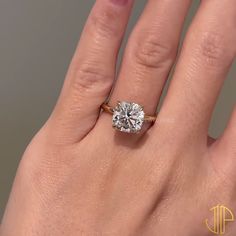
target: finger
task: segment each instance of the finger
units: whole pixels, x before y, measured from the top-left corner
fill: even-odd
[[[232,179],[235,179],[236,175],[235,169],[236,167],[236,107],[235,105],[232,115],[226,128],[222,136],[213,145],[210,150],[213,152],[214,162],[215,168],[221,172],[228,176],[231,175]]]
[[[110,104],[114,107],[118,100],[135,102],[143,106],[144,106],[145,112],[151,114],[155,113],[158,102],[165,82],[168,76],[170,70],[175,60],[177,50],[182,27],[187,12],[190,5],[191,0],[158,0],[149,0],[140,19],[134,29],[128,42],[124,55],[123,61],[118,79],[111,97]]]
[[[228,155],[229,156],[231,157],[234,156],[234,160],[236,163],[236,105],[232,114],[232,115],[228,124],[225,130],[223,135],[222,136],[218,141],[220,147],[221,146],[225,152],[226,150]],[[222,158],[224,158],[223,156]]]
[[[210,120],[217,98],[230,67],[234,59],[236,51],[236,46],[235,42],[236,38],[236,4],[235,0],[214,0],[210,1],[202,1],[200,8],[187,35],[177,67],[170,87],[159,116],[160,120],[171,119],[175,121],[164,126],[168,129],[172,131],[172,135],[177,135],[186,138],[192,137],[205,142],[207,139],[207,134]],[[158,128],[158,121],[156,126]]]
[[[229,122],[221,139],[222,141],[226,139],[229,144],[230,147],[231,145],[232,150],[235,150],[235,155],[236,153],[236,106],[235,106],[231,117]]]
[[[81,37],[78,47],[72,60],[62,92],[58,102],[49,122],[58,141],[63,143],[66,142],[71,143],[81,140],[92,128],[96,122],[101,104],[105,101],[110,91],[114,78],[117,55],[129,16],[132,4],[132,0],[97,0],[91,12]]]

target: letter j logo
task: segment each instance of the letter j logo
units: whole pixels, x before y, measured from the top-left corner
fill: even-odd
[[[232,211],[226,207],[222,205],[218,205],[210,209],[211,212],[213,212],[213,221],[210,226],[210,224],[208,219],[205,220],[206,227],[207,227],[209,231],[217,235],[224,235],[226,232],[226,224],[229,222],[233,222],[235,219]]]

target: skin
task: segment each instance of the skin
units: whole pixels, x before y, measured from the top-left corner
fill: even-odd
[[[190,6],[191,0],[149,0],[128,41],[118,79],[114,86],[117,56],[133,3],[131,0],[97,0],[90,14],[71,64],[59,99],[51,116],[29,145],[22,158],[0,229],[0,236],[86,235],[90,236],[123,235],[203,236],[211,235],[203,223],[206,218],[212,220],[213,214],[208,210],[221,203],[236,213],[236,109],[232,112],[232,116],[225,131],[219,139],[215,140],[208,137],[208,127],[218,95],[236,54],[236,0],[203,0],[185,38],[169,89],[155,124],[145,126],[143,132],[136,134],[125,134],[111,129],[111,116],[106,113],[99,113],[101,104],[106,100],[113,85],[114,87],[109,103],[114,106],[118,100],[133,101],[143,105],[147,114],[154,114],[165,82],[176,58],[180,35],[184,19]],[[235,235],[236,223],[228,223],[225,235]]]

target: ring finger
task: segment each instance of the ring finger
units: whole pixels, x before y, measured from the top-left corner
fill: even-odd
[[[179,40],[183,23],[191,2],[190,0],[179,0],[175,1],[171,0],[158,1],[154,0],[149,0],[140,19],[132,33],[127,45],[118,79],[113,92],[109,103],[111,106],[115,106],[118,100],[134,102],[144,106],[145,112],[151,114],[155,113],[158,102],[165,82],[168,76],[170,70],[174,62],[176,54],[178,48]]]

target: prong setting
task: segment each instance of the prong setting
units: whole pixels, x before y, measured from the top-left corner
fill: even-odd
[[[122,132],[131,133],[139,133],[142,128],[144,121],[145,117],[145,113],[144,112],[143,107],[136,103],[131,102],[119,101],[114,109],[112,121],[112,126],[116,129]]]

